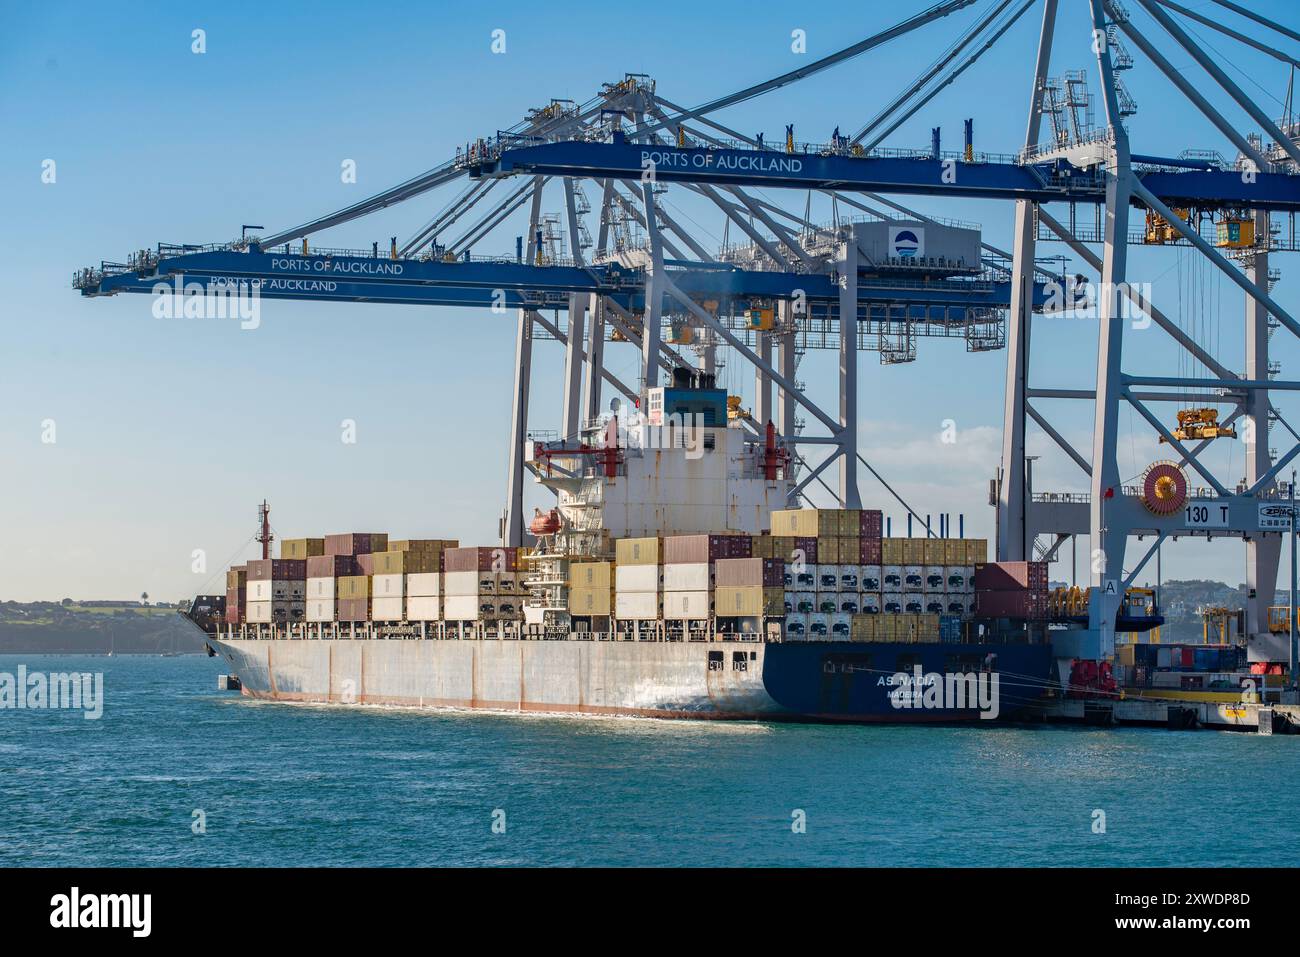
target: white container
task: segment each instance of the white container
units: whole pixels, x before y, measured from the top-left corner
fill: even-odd
[[[407,575],[406,588],[407,597],[436,597],[440,595],[440,574],[435,572],[417,573]]]
[[[660,566],[656,565],[629,565],[615,567],[615,592],[648,592],[653,593],[659,591],[661,583]]]
[[[882,567],[878,565],[862,565],[860,569],[859,587],[862,592],[880,592],[883,586],[882,577]]]
[[[496,586],[498,594],[505,595],[517,595],[520,590],[520,580],[517,572],[501,572],[496,574]]]
[[[946,594],[941,591],[927,591],[923,593],[923,612],[930,614],[947,614]]]
[[[903,593],[900,591],[883,592],[882,599],[881,610],[886,613],[900,613],[904,610]]]
[[[838,602],[837,613],[854,614],[860,612],[860,605],[859,594],[855,592],[841,592],[838,597]]]
[[[901,592],[903,587],[903,567],[900,565],[884,565],[882,568],[882,581],[881,588],[882,592]]]
[[[805,591],[794,592],[793,611],[797,613],[807,614],[816,610],[816,596],[815,592]]]
[[[664,591],[685,592],[708,591],[711,584],[710,567],[708,563],[688,563],[664,565]]]
[[[810,640],[827,640],[830,636],[830,624],[831,616],[827,614],[816,613],[808,616],[808,636]]]
[[[405,576],[401,573],[393,574],[375,574],[372,579],[372,597],[376,600],[380,598],[404,598],[405,584],[404,580]],[[380,618],[376,613],[374,620],[384,621],[397,619]]]
[[[311,622],[334,622],[336,615],[336,606],[333,598],[308,598],[306,602],[306,621]]]
[[[975,615],[976,607],[976,603],[973,594],[962,597],[966,607],[965,617],[972,617]]]
[[[660,618],[660,605],[659,594],[654,591],[620,591],[615,594],[615,617],[621,620],[654,620]],[[658,566],[626,566],[630,568],[648,568],[654,570]]]
[[[256,581],[247,581],[246,586],[246,601],[250,603],[268,601],[272,600],[272,582],[269,580],[258,580]]]
[[[318,577],[307,579],[307,599],[327,599],[332,601],[335,597],[335,584],[336,580],[332,577]],[[332,620],[332,616],[330,619],[308,619],[311,620]]]
[[[794,587],[799,590],[803,590],[812,591],[816,589],[817,578],[816,571],[816,566],[810,565],[804,565],[802,569],[795,569],[794,576]]]
[[[499,590],[498,586],[499,582],[499,573],[490,571],[475,572],[477,582],[478,594],[482,595],[489,594],[496,594]]]
[[[838,601],[840,597],[840,593],[836,591],[824,592],[819,591],[816,595],[816,600],[814,610],[819,613],[828,614],[832,613],[838,610]]]
[[[924,578],[922,566],[909,565],[904,567],[903,572],[903,590],[906,592],[920,592],[924,590]]]
[[[403,616],[405,608],[405,600],[401,595],[391,596],[373,597],[371,608],[371,620],[378,622],[394,622],[403,620]]]
[[[967,612],[967,596],[962,594],[957,594],[945,593],[945,614],[964,616]]]
[[[271,623],[282,624],[303,621],[305,617],[305,601],[249,601],[246,605],[246,616],[249,623]]]
[[[447,572],[444,577],[443,587],[446,597],[476,597],[479,593],[479,583],[480,577],[478,571],[464,571],[460,572]],[[471,620],[469,619],[454,619],[458,620]]]
[[[903,597],[903,612],[911,614],[919,614],[924,612],[924,605],[923,596],[918,593],[905,593]]]
[[[835,640],[845,641],[850,640],[851,632],[851,615],[844,613],[836,613],[831,616],[830,625],[830,637]]]
[[[940,566],[925,566],[923,570],[923,577],[924,581],[923,588],[925,592],[940,592],[945,590],[945,586],[946,576],[944,567]]]
[[[786,615],[784,634],[785,640],[794,641],[803,641],[807,639],[808,615],[794,613]]]
[[[851,592],[856,593],[859,589],[859,574],[860,566],[856,564],[850,565],[842,565],[838,567],[839,590],[842,592]]]
[[[835,565],[821,564],[815,567],[816,590],[820,592],[833,592],[839,590],[839,566]]]
[[[440,613],[440,601],[437,596],[411,595],[406,598],[406,618],[410,621],[437,621]]]
[[[450,594],[446,597],[444,618],[449,621],[477,621],[484,617],[484,609],[480,608],[480,599],[478,595],[454,595]],[[490,597],[487,602],[489,612],[494,613],[495,608]],[[464,574],[471,574],[477,579],[477,572]],[[461,573],[448,573],[449,578],[453,574]]]
[[[496,618],[507,620],[515,620],[522,617],[522,607],[523,601],[521,596],[510,594],[505,595],[498,595],[494,605],[494,613]]]
[[[709,591],[666,591],[664,595],[664,617],[671,620],[694,619],[707,619],[711,615]],[[685,566],[665,566],[665,570]]]
[[[869,613],[876,614],[881,612],[881,594],[872,592],[865,592],[859,594],[859,608],[861,613]]]
[[[945,570],[945,591],[954,594],[966,594],[973,593],[974,588],[973,581],[973,567],[967,566],[946,566]]]

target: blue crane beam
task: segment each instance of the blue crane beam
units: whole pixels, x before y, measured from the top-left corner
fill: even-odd
[[[508,309],[545,300],[547,308],[566,308],[569,293],[605,295],[629,308],[639,308],[644,299],[645,276],[641,270],[612,263],[590,266],[532,265],[508,261],[453,262],[344,255],[306,255],[227,250],[161,255],[150,269],[107,271],[95,281],[80,284],[84,296],[155,292],[158,283],[174,284],[178,277],[191,284],[255,283],[260,295],[269,298],[338,301],[363,301],[482,307],[503,303]],[[746,270],[728,266],[683,263],[670,270],[677,287],[700,299],[795,298],[801,295],[811,302],[838,302],[839,289],[828,275]],[[1010,281],[949,279],[920,281],[866,275],[858,282],[861,302],[954,308],[1008,308],[1010,301]],[[1035,285],[1034,305],[1041,309],[1053,291],[1041,281]]]
[[[471,169],[471,176],[543,175],[637,180],[650,170],[657,181],[996,199],[1105,204],[1105,179],[1099,168],[1078,169],[1064,159],[1024,164],[1012,161],[961,162],[954,159],[918,155],[894,156],[778,152],[771,150],[655,146],[629,143],[616,137],[614,142],[564,141],[507,147]],[[1240,170],[1150,169],[1134,173],[1144,186],[1170,206],[1207,209],[1240,207],[1287,212],[1300,212],[1300,175],[1260,172],[1245,176]]]

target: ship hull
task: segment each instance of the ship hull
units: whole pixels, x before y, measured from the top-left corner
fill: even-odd
[[[913,645],[860,642],[689,642],[462,640],[275,640],[211,639],[218,652],[239,677],[245,696],[276,701],[427,708],[478,709],[505,712],[639,716],[686,719],[923,723],[969,721],[991,716],[979,707],[898,707],[894,674],[935,673],[981,661],[1001,676],[1002,695],[995,716],[1013,720],[1031,709],[1049,675],[1051,652],[1047,646]]]

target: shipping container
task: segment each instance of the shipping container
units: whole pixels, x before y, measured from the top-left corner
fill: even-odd
[[[287,601],[250,601],[245,605],[247,621],[254,624],[289,624],[305,620],[305,600]]]
[[[405,599],[400,594],[382,597],[373,597],[372,602],[371,617],[373,621],[382,622],[397,622],[403,620],[405,608]]]
[[[845,613],[855,614],[860,612],[860,607],[859,598],[857,593],[844,592],[839,595],[837,611]]]
[[[945,591],[956,594],[961,594],[973,592],[973,568],[964,566],[945,566],[944,571]]]
[[[607,593],[612,585],[612,562],[589,562],[585,561],[572,563],[569,570],[569,584],[571,588],[603,588]],[[597,614],[609,614],[606,612]]]
[[[1024,590],[1018,591],[976,591],[974,595],[975,601],[975,614],[985,618],[1040,619],[1045,618],[1047,613],[1046,595]]]
[[[410,551],[441,552],[451,548],[459,547],[459,540],[423,539],[412,539],[410,540],[389,540],[386,550],[391,552],[404,551]]]
[[[944,539],[944,557],[941,563],[947,566],[964,565],[966,560],[966,539]]]
[[[711,566],[707,562],[672,564],[663,566],[665,591],[685,592],[690,591],[708,591],[712,586]]]
[[[862,591],[878,592],[882,589],[883,583],[881,566],[877,564],[863,564],[860,569],[859,585]]]
[[[660,618],[662,608],[658,592],[654,591],[619,591],[615,595],[615,616],[621,620],[652,620]],[[637,566],[652,568],[656,566]]]
[[[603,586],[590,586],[570,587],[568,594],[568,610],[572,615],[605,617],[611,615],[611,593],[607,585]]]
[[[360,600],[368,599],[371,594],[371,577],[367,575],[357,575],[353,576],[344,576],[337,579],[336,595],[339,600]]]
[[[472,571],[481,572],[488,571],[501,572],[518,570],[518,549],[511,547],[461,547],[448,549],[443,552],[444,560],[444,571],[449,572]]]
[[[904,539],[900,538],[883,538],[882,543],[882,552],[881,565],[896,565],[900,566],[904,564],[904,549],[903,545]]]
[[[440,598],[435,595],[409,595],[406,599],[406,620],[411,621],[437,621],[440,616]]]
[[[711,617],[712,610],[709,591],[665,591],[664,596],[664,617],[669,620],[704,619]]]
[[[477,596],[480,591],[480,573],[474,569],[466,571],[447,571],[443,578],[443,592],[446,597],[462,597]]]
[[[495,617],[496,611],[494,599],[490,597],[484,599],[477,595],[449,595],[444,600],[444,619],[448,621],[477,621]]]
[[[664,539],[664,564],[696,564],[704,562],[713,562],[720,558],[750,558],[750,536],[741,534],[700,534],[669,536]]]
[[[1036,592],[1046,592],[1048,585],[1048,570],[1046,562],[1036,561],[980,563],[974,566],[973,582],[975,591],[1007,591],[1028,590]]]
[[[370,574],[377,575],[428,573],[436,573],[440,569],[442,552],[429,550],[392,550],[385,552],[372,553],[373,570]]]
[[[372,579],[371,591],[374,598],[380,598],[405,597],[405,576],[398,574],[375,574]]]
[[[776,551],[776,540],[769,534],[751,535],[751,557],[756,558],[770,559],[775,558],[785,559],[785,555]]]
[[[227,590],[234,588],[242,588],[246,587],[247,581],[247,568],[243,565],[233,566],[226,572],[226,586]]]
[[[615,582],[617,592],[658,592],[662,586],[662,576],[660,566],[653,564],[642,564],[626,565],[618,564],[615,569]]]
[[[249,561],[246,566],[248,581],[273,580],[306,580],[306,560],[284,559],[259,559]]]
[[[374,575],[375,555],[372,553],[359,554],[355,556],[355,560],[357,567],[357,574],[362,575]]]
[[[880,593],[870,592],[864,592],[859,594],[859,609],[860,613],[869,614],[879,614],[882,609],[882,597]]]
[[[948,643],[961,643],[963,639],[962,620],[958,615],[940,615],[939,624],[939,637],[941,642]]]
[[[840,563],[840,538],[831,536],[827,536],[816,539],[817,564],[821,565],[828,564],[834,565]]]
[[[306,581],[276,580],[250,580],[247,587],[248,600],[257,601],[264,601],[273,600],[277,601],[290,600],[303,601],[306,597]]]
[[[823,613],[816,613],[808,615],[808,636],[811,639],[822,640],[829,638],[830,628],[830,615]]]
[[[838,568],[838,587],[841,592],[857,592],[859,588],[859,573],[860,567],[856,562],[852,564],[841,564]]]
[[[307,578],[307,591],[306,596],[308,600],[328,600],[333,601],[336,597],[336,586],[334,577]]]
[[[816,611],[816,593],[809,591],[800,591],[794,593],[793,610],[798,613],[805,614]]]
[[[281,559],[299,559],[304,560],[310,557],[324,555],[324,538],[300,538],[298,539],[282,539],[280,543]]]
[[[342,533],[326,536],[324,540],[324,556],[350,555],[358,555],[387,550],[388,537],[386,533]]]
[[[926,591],[923,595],[923,609],[925,613],[939,615],[944,615],[947,611],[946,595],[941,591]]]
[[[903,565],[925,565],[925,550],[926,538],[902,538]]]
[[[715,565],[715,579],[717,587],[728,586],[753,586],[780,587],[784,585],[784,563],[783,559],[761,558],[741,558],[737,559],[719,559]]]
[[[411,574],[407,576],[406,589],[408,598],[413,597],[437,597],[440,593],[440,575],[436,572]]]
[[[776,536],[817,537],[840,535],[840,510],[828,509],[793,509],[789,510],[776,510],[771,513],[771,532]]]
[[[903,607],[904,613],[915,614],[920,614],[924,609],[923,597],[919,594],[910,594],[904,593]]]
[[[797,537],[793,539],[794,546],[789,556],[788,561],[810,565],[816,565],[819,559],[817,547],[817,539],[813,537]]]
[[[965,559],[961,564],[972,566],[983,563],[988,562],[988,541],[984,539],[965,539]]]
[[[354,555],[324,555],[309,557],[306,561],[306,578],[335,578],[352,575],[360,574],[360,570]]]
[[[662,548],[662,539],[658,537],[622,538],[615,542],[615,561],[618,566],[649,565],[659,565]]]
[[[924,588],[928,591],[943,591],[945,587],[945,573],[942,565],[927,565],[922,571]]]
[[[830,636],[833,640],[844,641],[850,640],[851,634],[852,614],[836,613],[830,616]]]
[[[903,569],[903,591],[919,592],[923,590],[924,586],[924,579],[922,566],[918,565],[905,565]]]
[[[808,615],[799,613],[787,614],[784,627],[784,636],[786,640],[802,641],[807,639]]]
[[[859,514],[859,537],[865,540],[880,540],[883,535],[883,513],[879,510],[862,510]]]
[[[245,620],[246,588],[228,588],[226,594],[226,602],[224,614],[224,620],[226,624],[242,624]]]
[[[887,592],[890,591],[902,591],[903,587],[903,566],[899,565],[884,565],[882,571],[882,590]]]
[[[923,554],[922,563],[931,566],[942,566],[945,560],[945,539],[935,538],[923,539]]]
[[[781,587],[764,587],[757,585],[720,585],[716,589],[714,605],[715,614],[719,617],[736,617],[777,616],[784,613],[784,593]]]
[[[341,622],[364,622],[370,620],[370,600],[367,596],[357,598],[339,598],[336,602],[336,608],[337,620]]]
[[[306,621],[311,622],[332,622],[336,620],[336,604],[333,598],[309,598],[306,603]]]
[[[880,565],[883,561],[883,541],[879,538],[868,539],[864,538],[859,540],[858,563],[863,564]]]

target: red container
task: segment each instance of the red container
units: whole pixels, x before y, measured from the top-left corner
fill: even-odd
[[[464,547],[444,550],[442,565],[445,572],[470,571],[480,572],[497,571],[516,571],[518,567],[518,548],[497,546],[495,547]]]
[[[387,533],[343,533],[325,536],[324,555],[328,556],[345,555],[357,555],[387,550],[388,537]]]
[[[749,558],[752,554],[752,538],[747,535],[699,534],[694,535],[667,536],[664,540],[664,564],[690,564],[710,562],[731,558]]]
[[[975,592],[976,616],[987,618],[1007,618],[1032,620],[1045,618],[1047,614],[1047,600],[1045,595],[1025,590],[1015,591],[1003,590],[1001,591],[979,591]]]
[[[286,581],[302,580],[306,579],[306,559],[260,559],[248,561],[247,566],[247,580],[252,581]]]
[[[1027,590],[1035,592],[1046,592],[1048,585],[1048,574],[1046,562],[991,562],[975,565],[973,580],[975,591],[1008,591]]]
[[[337,607],[337,620],[341,622],[358,622],[367,621],[370,616],[370,598],[354,598],[352,599],[338,599],[336,603]]]
[[[859,563],[867,565],[881,565],[883,561],[883,549],[881,537],[869,538],[863,537],[860,541]]]
[[[246,598],[246,588],[241,588],[227,589],[224,616],[225,624],[243,624]]]
[[[358,574],[370,575],[374,575],[374,561],[373,554],[369,553],[361,554],[355,556],[355,562],[358,569]]]
[[[814,537],[795,537],[795,550],[803,552],[803,561],[807,564],[818,564],[818,558],[817,539]]]
[[[863,510],[860,514],[860,536],[864,539],[881,539],[883,535],[883,512],[879,510]]]
[[[720,586],[748,586],[781,587],[784,582],[784,561],[780,559],[745,558],[718,559],[715,569],[715,585]]]
[[[306,558],[306,578],[313,578],[350,576],[360,574],[355,556],[349,555],[323,555]]]

